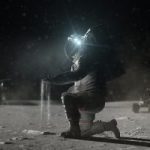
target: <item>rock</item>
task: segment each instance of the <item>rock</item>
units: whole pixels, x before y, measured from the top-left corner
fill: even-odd
[[[34,130],[28,130],[26,129],[22,131],[24,133],[29,135],[33,135],[37,136],[38,135],[42,135],[44,133],[42,131]]]
[[[0,145],[4,145],[5,143],[6,142],[0,141]]]
[[[15,141],[21,139],[18,137],[13,137],[8,140],[12,141]]]
[[[6,127],[4,126],[0,126],[0,129],[4,129]]]
[[[13,142],[9,141],[0,141],[0,145],[9,144],[13,144]]]
[[[30,135],[56,135],[56,133],[47,131],[42,132],[44,131],[32,130],[26,130],[26,129],[22,131],[24,133]]]

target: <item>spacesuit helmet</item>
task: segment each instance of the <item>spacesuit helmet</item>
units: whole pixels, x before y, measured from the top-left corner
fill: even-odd
[[[90,29],[88,29],[86,33],[83,35],[73,34],[68,37],[65,45],[65,53],[67,57],[68,58],[72,61],[74,58],[75,57],[81,57],[83,53],[86,48],[87,44],[87,40],[90,32]]]

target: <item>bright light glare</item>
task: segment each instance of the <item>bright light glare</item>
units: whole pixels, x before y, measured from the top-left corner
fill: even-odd
[[[81,41],[80,39],[76,38],[75,37],[74,42],[79,46],[80,46],[82,42]]]

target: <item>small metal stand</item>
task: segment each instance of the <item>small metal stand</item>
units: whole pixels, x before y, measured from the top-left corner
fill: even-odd
[[[50,110],[51,109],[50,106],[51,105],[50,100],[50,89],[51,91],[50,82],[48,81],[46,81],[42,79],[41,82],[41,97],[40,106],[41,122],[41,126],[45,125],[44,126],[47,124],[47,125],[50,124],[50,119],[51,115]]]

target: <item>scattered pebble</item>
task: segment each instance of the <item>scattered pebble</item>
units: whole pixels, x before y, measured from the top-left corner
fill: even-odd
[[[13,144],[13,142],[9,141],[0,141],[0,145],[9,144]]]
[[[13,142],[9,141],[5,141],[5,144],[13,144]]]
[[[14,141],[19,140],[19,137],[13,137],[8,140]]]
[[[34,136],[39,135],[56,135],[56,133],[47,131],[42,132],[44,131],[32,130],[28,130],[26,129],[22,131],[24,133],[30,135],[36,135]]]
[[[38,135],[42,135],[44,133],[42,131],[34,130],[28,130],[26,129],[22,131],[24,133],[30,135],[36,135],[34,136]]]
[[[6,142],[1,141],[0,140],[0,145],[6,144],[4,143]]]
[[[4,129],[6,127],[4,126],[0,126],[0,129]]]
[[[126,120],[130,119],[126,116],[123,116],[116,118],[116,120]]]
[[[135,128],[137,129],[132,130],[129,132],[127,133],[131,136],[133,136],[143,133],[143,128],[139,127]]]

